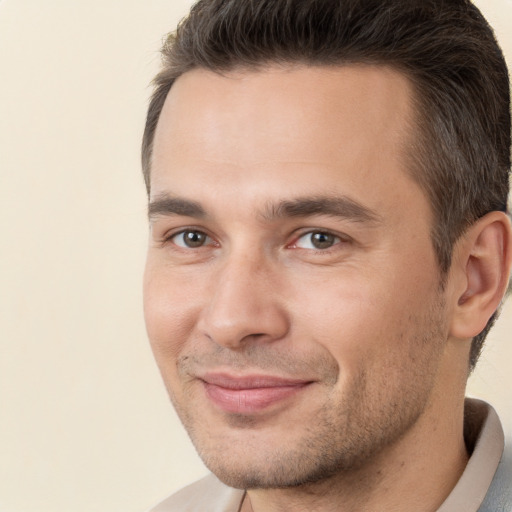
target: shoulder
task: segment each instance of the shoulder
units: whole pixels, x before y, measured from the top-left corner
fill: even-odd
[[[182,489],[169,497],[155,507],[150,509],[148,512],[203,512],[207,510],[210,512],[238,512],[242,500],[244,495],[244,491],[231,488],[222,483],[213,475],[208,475],[202,479]]]

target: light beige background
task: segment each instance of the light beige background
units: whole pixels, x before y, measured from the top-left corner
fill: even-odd
[[[151,78],[157,68],[160,40],[188,10],[189,0],[3,0],[0,4],[0,494],[0,512],[140,512],[169,493],[205,472],[169,405],[146,340],[141,309],[141,283],[146,239],[145,198],[139,167],[139,148]],[[509,305],[490,339],[476,375],[471,379],[470,392],[494,402],[506,422],[508,435],[512,438],[512,309]],[[497,30],[499,38],[512,60],[512,0],[488,0],[479,2]]]

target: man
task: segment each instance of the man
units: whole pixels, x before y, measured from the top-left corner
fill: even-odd
[[[512,511],[511,476],[500,423],[493,409],[483,402],[464,400],[465,385],[507,287],[511,258],[511,229],[506,213],[510,159],[509,83],[505,62],[488,25],[470,1],[456,0],[200,0],[163,48],[164,62],[149,109],[143,144],[143,165],[149,196],[150,240],[145,278],[145,315],[150,341],[170,397],[194,444],[213,475],[185,489],[156,507],[154,511],[464,511]]]

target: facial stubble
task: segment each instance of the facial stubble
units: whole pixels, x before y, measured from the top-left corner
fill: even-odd
[[[194,408],[194,385],[185,386],[180,400],[169,388],[171,399],[198,453],[207,467],[221,480],[231,487],[243,489],[263,489],[305,487],[331,479],[337,475],[353,473],[368,465],[388,447],[398,441],[416,424],[428,405],[446,337],[443,300],[440,294],[421,318],[407,318],[407,325],[390,345],[389,358],[380,362],[381,370],[375,375],[365,367],[343,382],[343,393],[334,393],[343,373],[332,356],[323,353],[297,360],[296,356],[275,353],[273,349],[260,345],[250,347],[242,356],[222,348],[207,356],[188,355],[178,360],[179,374],[183,377],[194,363],[205,364],[221,360],[239,368],[256,366],[263,371],[299,369],[315,367],[318,375],[322,374],[325,400],[320,404],[313,402],[304,421],[278,425],[273,420],[269,426],[250,416],[233,414],[225,416],[225,428],[218,431],[201,410]],[[226,436],[226,428],[236,435]],[[405,350],[409,357],[400,355]]]

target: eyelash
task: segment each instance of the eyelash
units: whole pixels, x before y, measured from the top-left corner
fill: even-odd
[[[295,249],[312,251],[318,253],[328,253],[341,243],[348,242],[347,238],[333,233],[329,231],[320,229],[314,229],[302,233],[290,244],[287,246]],[[299,247],[299,241],[304,238],[309,237],[309,245],[314,245],[313,238],[314,235],[322,236],[328,239],[330,238],[332,243],[327,247]]]
[[[310,229],[309,231],[305,231],[296,236],[292,242],[286,245],[286,249],[294,249],[308,251],[320,254],[327,254],[336,248],[339,244],[352,242],[350,238],[342,235],[338,235],[329,231],[321,229]],[[184,250],[199,250],[209,246],[218,247],[219,245],[215,239],[202,230],[191,227],[165,235],[161,241],[163,245],[171,243],[179,249]],[[308,236],[311,237],[314,235],[320,235],[332,239],[332,245],[323,248],[307,247],[300,247],[298,244],[300,240]],[[176,242],[176,238],[187,233],[195,234],[200,236],[204,236],[206,240],[210,239],[211,243],[204,243],[195,247],[186,246],[186,243],[180,244]]]
[[[187,250],[204,248],[205,246],[212,245],[218,246],[219,244],[215,242],[215,240],[203,230],[190,227],[176,232],[171,233],[166,235],[162,238],[162,246],[168,243],[172,243],[180,249]],[[197,247],[186,247],[182,245],[177,244],[175,240],[178,236],[187,234],[186,233],[196,234],[201,235],[214,242],[214,244],[207,244],[201,245]]]

